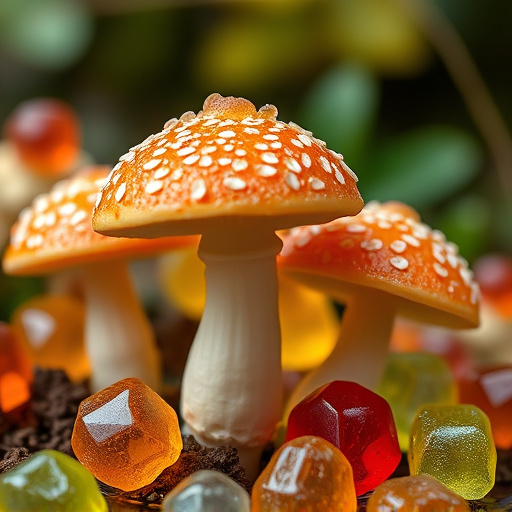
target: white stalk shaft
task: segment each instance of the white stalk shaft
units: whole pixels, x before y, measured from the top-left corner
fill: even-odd
[[[91,388],[94,393],[124,378],[133,377],[140,379],[153,389],[158,392],[161,384],[161,372],[160,357],[154,339],[153,331],[136,295],[126,264],[122,260],[89,265],[84,267],[84,283],[86,302],[86,346],[91,365]]]
[[[382,375],[386,362],[396,307],[392,296],[368,289],[364,289],[360,294],[352,299],[348,305],[343,315],[339,339],[331,354],[321,365],[306,376],[293,392],[286,408],[286,418],[294,406],[316,389],[335,380],[354,381],[374,391]]]
[[[238,254],[231,247],[229,255],[213,254],[211,240],[201,241],[199,254],[206,266],[205,272],[207,291],[204,313],[189,355],[182,384],[182,415],[189,429],[200,442],[207,445],[229,444],[238,448],[241,460],[249,474],[263,447],[272,437],[281,415],[282,391],[281,353],[276,264],[276,256],[281,246],[280,240],[273,234],[260,236],[259,247],[254,247],[255,234],[249,251],[241,239]]]

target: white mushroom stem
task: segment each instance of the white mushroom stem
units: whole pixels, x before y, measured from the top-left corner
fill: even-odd
[[[340,333],[338,341],[330,355],[321,365],[306,376],[299,384],[292,394],[287,404],[285,414],[286,419],[295,405],[308,395],[323,385],[336,380],[352,381],[374,390],[379,382],[386,363],[390,339],[396,311],[397,303],[393,296],[385,293],[367,288],[362,288],[349,302],[343,315]]]
[[[126,263],[121,260],[90,264],[83,267],[83,275],[86,304],[86,326],[85,330],[86,346],[91,365],[91,388],[94,393],[122,379],[130,377],[138,378],[157,392],[161,384],[161,372],[160,357],[155,343],[152,329],[135,292]]]
[[[250,477],[255,478],[262,449],[272,437],[281,416],[282,391],[281,353],[276,262],[282,243],[274,233],[264,231],[260,233],[234,233],[229,242],[224,235],[224,247],[220,238],[211,234],[203,235],[198,254],[205,264],[206,301],[202,319],[188,358],[183,380],[181,401],[182,415],[190,431],[199,442],[207,446],[230,445],[238,449],[240,460]]]

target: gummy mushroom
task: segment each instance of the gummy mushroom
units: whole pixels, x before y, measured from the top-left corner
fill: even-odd
[[[3,259],[3,269],[9,275],[40,275],[72,267],[81,266],[86,304],[86,348],[91,364],[91,389],[97,391],[125,377],[136,377],[157,390],[161,383],[160,358],[155,344],[152,330],[139,302],[132,285],[127,265],[128,258],[164,250],[194,242],[191,237],[170,238],[157,240],[124,240],[101,236],[93,231],[91,225],[92,210],[98,192],[106,181],[111,168],[104,166],[96,166],[85,169],[72,178],[58,182],[49,193],[37,196],[29,207],[25,208],[12,228],[10,242]]]
[[[181,410],[188,429],[199,442],[210,446],[228,444],[235,446],[248,473],[254,476],[263,446],[271,439],[281,414],[282,396],[281,388],[280,339],[277,299],[276,257],[283,244],[274,231],[358,213],[363,205],[356,183],[357,178],[344,162],[342,156],[327,149],[324,143],[296,125],[277,121],[277,109],[269,104],[258,110],[248,100],[212,94],[208,97],[198,115],[190,112],[168,122],[162,131],[150,137],[121,158],[98,200],[93,220],[94,229],[106,235],[125,237],[153,237],[201,233],[199,256],[205,262],[206,302],[202,319],[188,359],[182,384]]]
[[[329,357],[316,369],[305,377],[295,390],[287,406],[287,413],[305,396],[326,383],[336,380],[354,381],[374,390],[383,372],[395,315],[401,315],[422,322],[454,328],[472,328],[478,326],[479,300],[479,289],[465,260],[459,256],[457,247],[446,239],[440,231],[433,230],[421,222],[417,212],[403,203],[395,202],[384,203],[370,202],[357,216],[335,220],[327,224],[292,229],[285,238],[283,249],[278,259],[279,269],[284,273],[311,287],[325,292],[347,307],[342,319],[342,324],[338,342]]]

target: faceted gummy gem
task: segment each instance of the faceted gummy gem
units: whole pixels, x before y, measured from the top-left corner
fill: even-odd
[[[458,381],[459,388],[460,402],[478,406],[489,418],[494,441],[496,446],[503,449],[512,449],[512,366],[504,367],[495,367],[478,370],[473,370]]]
[[[0,410],[5,413],[9,412],[28,401],[30,397],[30,384],[32,381],[32,368],[28,355],[20,341],[8,324],[0,322]]]
[[[401,455],[392,413],[389,405],[382,397],[354,382],[342,381],[335,381],[316,390],[304,399],[291,411],[288,421],[287,440],[306,435],[319,436],[337,446],[346,457],[352,466],[357,496],[374,488],[389,477],[396,468],[401,459]]]
[[[408,456],[410,475],[429,474],[458,494],[469,500],[481,498],[494,487],[496,464],[496,450],[493,442],[489,419],[476,405],[457,405],[430,405],[422,407],[418,412],[411,429],[411,443]]]
[[[38,295],[23,303],[14,311],[12,321],[12,328],[25,345],[34,365],[44,368],[63,369],[74,382],[87,378],[90,373],[90,367],[84,344],[84,306],[82,302],[72,296],[62,295]]]
[[[52,450],[43,450],[33,455],[28,459],[0,477],[0,512],[12,511],[25,512],[43,511],[62,512],[75,512],[79,510],[90,512],[107,512],[108,507],[93,476],[79,462],[65,454]]]
[[[128,378],[118,382],[93,395],[81,403],[72,436],[71,443],[76,456],[99,480],[111,486],[127,491],[133,490],[149,484],[165,469],[176,462],[183,446],[176,413],[161,397],[138,379]]]
[[[248,492],[225,474],[212,470],[202,470],[194,473],[185,479],[166,496],[163,503],[163,512],[250,512],[250,502]]]
[[[273,456],[271,460],[255,482],[252,493],[252,505],[251,512],[317,512],[356,512],[357,503],[351,466],[346,457],[334,446],[320,437],[310,436],[302,436],[285,443]]]
[[[417,475],[387,480],[378,486],[367,502],[366,512],[439,512],[443,511],[450,512],[470,512],[469,504],[461,497],[429,475]]]
[[[409,448],[410,429],[418,408],[426,404],[457,404],[457,386],[449,365],[444,359],[437,355],[424,352],[414,353],[390,353],[385,370],[376,392],[387,400],[392,410],[401,450],[405,453]]]

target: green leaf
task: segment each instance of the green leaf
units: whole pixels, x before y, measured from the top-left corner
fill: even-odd
[[[343,153],[349,164],[354,165],[359,159],[371,133],[377,114],[377,109],[379,101],[379,87],[373,76],[365,69],[359,66],[351,65],[346,65],[331,69],[315,84],[306,97],[298,116],[299,122],[305,128],[312,131],[315,136],[326,141],[329,148]]]
[[[366,200],[376,199],[381,201],[388,200],[400,200],[418,209],[434,204],[452,195],[473,180],[481,167],[482,155],[479,146],[471,136],[460,130],[448,127],[430,127],[423,128],[394,140],[372,153],[363,169],[357,169],[360,179],[360,189]]]

